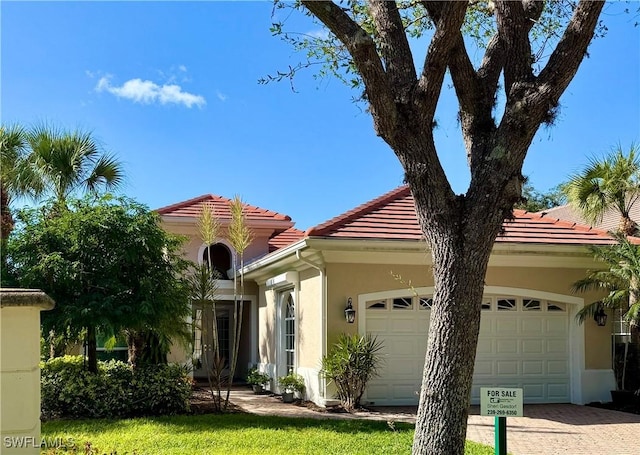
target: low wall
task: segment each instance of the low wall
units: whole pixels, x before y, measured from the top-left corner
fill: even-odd
[[[13,454],[39,454],[41,441],[40,428],[40,311],[53,309],[54,301],[41,291],[17,289],[0,289],[0,453],[8,455]]]

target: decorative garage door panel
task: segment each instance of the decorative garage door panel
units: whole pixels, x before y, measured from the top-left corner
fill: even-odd
[[[483,308],[472,390],[472,403],[478,403],[480,387],[490,386],[517,387],[523,388],[526,403],[570,402],[569,374],[569,318],[566,304],[541,300],[515,297],[486,296]],[[417,404],[426,348],[431,300],[427,297],[407,297],[399,299],[385,299],[366,303],[366,330],[384,342],[383,361],[380,370],[380,376],[372,380],[367,390],[366,399],[380,405],[398,405]]]

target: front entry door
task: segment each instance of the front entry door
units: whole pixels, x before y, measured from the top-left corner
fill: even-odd
[[[214,306],[207,304],[194,306],[194,377],[201,378],[206,378],[213,365],[214,355],[213,307]],[[233,303],[216,303],[216,325],[218,333],[218,340],[220,355],[224,360],[226,366],[223,372],[227,376],[231,352],[230,346],[233,335]]]

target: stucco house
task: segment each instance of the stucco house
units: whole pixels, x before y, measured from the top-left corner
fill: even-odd
[[[243,342],[238,364],[245,368],[254,364],[274,378],[293,370],[305,377],[307,398],[322,406],[333,402],[333,392],[320,375],[320,362],[340,333],[374,333],[384,344],[384,358],[379,377],[370,383],[364,401],[375,405],[398,405],[417,404],[428,331],[433,282],[429,269],[431,259],[416,218],[413,200],[408,187],[403,186],[304,232],[295,229],[290,217],[248,205],[245,209],[249,226],[254,230],[255,240],[245,255],[244,273],[246,282]],[[597,300],[598,294],[572,294],[571,285],[596,266],[585,246],[609,244],[615,242],[606,232],[547,216],[516,210],[514,219],[507,221],[494,246],[487,274],[471,401],[478,403],[480,386],[523,387],[525,403],[583,403],[609,399],[609,392],[615,385],[611,364],[611,326],[601,327],[591,320],[579,325],[574,316],[583,305]],[[202,261],[207,247],[214,252],[214,265],[229,271],[233,249],[223,240],[209,247],[198,240],[196,221],[203,204],[212,204],[224,228],[228,223],[228,199],[208,195],[159,209],[166,230],[190,236],[187,253],[193,261]],[[220,302],[231,302],[231,285],[223,280],[220,287]],[[354,323],[348,323],[344,312],[350,300],[356,312]],[[190,361],[191,353],[174,351],[171,360]],[[196,334],[194,357],[201,355],[202,334]],[[202,320],[208,316],[196,307],[193,318]],[[219,319],[219,328],[229,323]],[[275,381],[270,389],[278,391]],[[196,377],[204,373],[195,369]]]

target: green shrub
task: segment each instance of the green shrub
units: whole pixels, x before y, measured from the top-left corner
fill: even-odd
[[[189,410],[189,399],[191,391],[191,382],[184,368],[174,365],[165,365],[151,366],[134,370],[124,362],[112,360],[98,363],[98,374],[87,372],[83,356],[64,356],[41,363],[41,391],[42,397],[41,408],[43,418],[68,417],[76,418],[85,417],[97,418],[184,413]]]
[[[368,381],[377,375],[377,371],[381,358],[379,353],[383,344],[370,335],[363,336],[342,334],[328,355],[322,358],[322,373],[326,379],[334,383],[343,407],[350,412],[360,406],[360,402],[366,388]]]
[[[189,410],[189,399],[192,391],[191,380],[187,375],[186,369],[178,365],[151,365],[136,369],[133,376],[132,387],[132,414],[137,415],[154,415],[177,414],[183,413]]]
[[[265,373],[260,372],[256,367],[250,369],[247,375],[246,380],[247,383],[253,385],[263,385],[269,382],[271,379],[269,375]]]
[[[303,393],[305,389],[305,385],[303,377],[301,375],[290,372],[288,375],[280,377],[278,380],[279,385],[284,388],[286,392],[292,393],[294,392]]]

